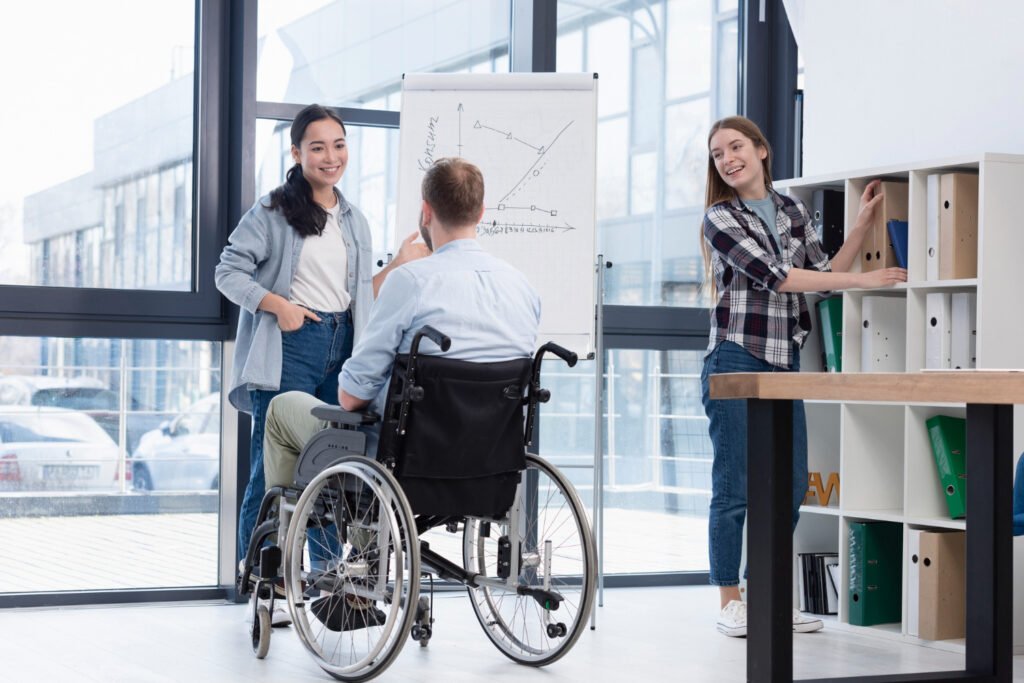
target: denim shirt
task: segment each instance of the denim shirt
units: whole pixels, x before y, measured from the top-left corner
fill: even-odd
[[[240,307],[228,400],[240,411],[251,412],[250,390],[276,391],[280,387],[282,363],[282,335],[275,315],[257,308],[269,291],[289,299],[293,278],[301,255],[303,240],[288,223],[280,211],[267,209],[270,195],[260,198],[242,218],[230,236],[215,272],[216,286],[225,297]],[[351,309],[356,342],[367,321],[373,301],[371,236],[366,218],[336,190],[340,206],[339,219],[347,251],[348,267],[347,288],[352,298]]]
[[[356,343],[352,355],[342,368],[339,386],[354,397],[374,401],[374,409],[381,413],[383,394],[390,377],[395,355],[409,352],[416,332],[426,324],[451,337],[451,348],[444,353],[426,338],[421,342],[420,351],[425,354],[478,362],[496,362],[531,356],[535,352],[541,309],[540,298],[522,273],[504,261],[488,253],[473,239],[460,239],[445,244],[428,257],[410,262],[392,271],[382,285],[362,339]]]

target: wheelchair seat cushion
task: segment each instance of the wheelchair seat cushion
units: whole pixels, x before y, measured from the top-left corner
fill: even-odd
[[[390,401],[382,433],[379,457],[393,457],[396,464],[395,472],[416,514],[469,515],[491,516],[503,513],[511,503],[520,472],[525,466],[523,397],[530,378],[531,360],[527,358],[497,363],[474,363],[438,357],[421,356],[416,359],[415,384],[423,388],[423,400],[410,402],[404,437],[396,432],[400,400]],[[408,357],[398,356],[388,396],[401,397]]]

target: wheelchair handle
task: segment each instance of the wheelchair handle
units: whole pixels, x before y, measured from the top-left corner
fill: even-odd
[[[578,361],[578,355],[552,342],[547,342],[537,352],[538,359],[546,352],[550,352],[566,362],[569,367],[574,367]]]
[[[451,345],[451,338],[428,325],[424,325],[417,332],[413,340],[410,351],[410,355],[415,355],[418,351],[419,343],[422,337],[425,336],[432,341],[444,352],[448,351]]]

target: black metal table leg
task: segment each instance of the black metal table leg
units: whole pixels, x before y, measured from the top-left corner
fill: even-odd
[[[792,487],[793,475],[792,442],[793,402],[788,400],[748,399],[747,516],[748,580],[747,680],[753,683],[776,683],[793,680],[792,647]]]
[[[1009,405],[987,405],[969,404],[966,413],[966,516],[968,523],[966,542],[966,668],[968,672],[990,676],[995,683],[1010,683],[1012,674],[1013,588],[1012,525],[1013,407]]]

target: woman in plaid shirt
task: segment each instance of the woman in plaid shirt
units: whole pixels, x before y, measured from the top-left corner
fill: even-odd
[[[733,372],[784,372],[800,370],[799,351],[812,327],[804,292],[886,287],[907,281],[905,269],[891,268],[862,273],[849,272],[881,199],[878,180],[870,182],[861,197],[858,216],[841,249],[830,261],[802,203],[773,191],[770,172],[771,150],[768,142],[755,124],[744,117],[729,117],[716,122],[710,130],[705,213],[702,228],[702,247],[705,263],[705,283],[709,288],[713,304],[709,345],[702,372],[702,393],[714,452],[709,527],[710,583],[719,586],[722,610],[717,623],[718,630],[729,636],[746,636],[746,608],[739,591],[739,570],[746,505],[746,403],[742,400],[709,400],[709,375]],[[794,529],[807,487],[807,439],[803,402],[795,401],[793,415],[793,521]],[[823,622],[794,610],[793,629],[799,632],[817,631]]]

